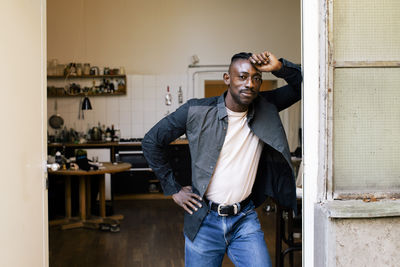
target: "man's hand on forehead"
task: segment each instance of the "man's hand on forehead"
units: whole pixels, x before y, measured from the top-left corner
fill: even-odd
[[[282,63],[271,53],[268,51],[264,51],[264,52],[257,54],[252,54],[252,55],[249,59],[250,61],[259,71],[264,72],[268,72],[277,71],[282,67]]]
[[[252,54],[250,61],[254,64],[259,65],[264,64],[264,65],[269,63],[270,60],[269,59],[270,53],[266,51],[265,52],[258,54]]]

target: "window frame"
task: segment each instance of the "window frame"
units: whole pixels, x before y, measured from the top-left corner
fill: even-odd
[[[333,130],[334,114],[334,73],[336,69],[365,68],[400,68],[400,61],[365,61],[361,60],[357,61],[336,61],[334,54],[335,49],[334,28],[334,1],[330,0],[326,0],[326,8],[325,12],[326,16],[326,45],[326,69],[327,73],[326,78],[325,97],[326,114],[325,119],[326,129],[326,138],[325,142],[327,157],[325,174],[326,172],[326,186],[324,190],[324,195],[326,196],[326,200],[347,200],[372,198],[387,199],[400,198],[400,191],[396,190],[378,191],[374,190],[373,188],[354,191],[355,190],[339,190],[334,188],[334,150],[333,146],[334,138]]]

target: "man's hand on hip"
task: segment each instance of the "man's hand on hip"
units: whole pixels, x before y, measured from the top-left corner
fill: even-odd
[[[257,54],[253,54],[249,59],[252,64],[260,71],[263,72],[267,72],[278,71],[282,67],[282,63],[271,53],[267,51],[262,52],[264,53]]]
[[[176,203],[183,208],[190,214],[194,214],[192,210],[197,211],[202,205],[199,201],[203,200],[200,196],[192,192],[192,187],[190,186],[185,186],[177,193],[173,194],[172,197],[175,202]]]

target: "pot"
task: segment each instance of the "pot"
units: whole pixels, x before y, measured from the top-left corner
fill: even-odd
[[[91,140],[94,141],[100,141],[102,139],[101,134],[101,133],[98,127],[93,127],[91,131]]]
[[[50,117],[49,120],[49,124],[52,128],[58,130],[56,129],[61,129],[64,124],[64,119],[58,114],[57,113],[57,98],[55,101],[55,114]]]

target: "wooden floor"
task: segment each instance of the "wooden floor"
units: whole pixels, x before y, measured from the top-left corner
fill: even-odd
[[[114,202],[116,214],[124,214],[125,218],[121,223],[121,229],[120,233],[103,232],[96,230],[85,229],[61,230],[57,228],[51,228],[49,232],[50,267],[63,266],[80,266],[91,267],[114,266],[163,267],[184,266],[184,239],[182,231],[183,227],[183,211],[170,199],[154,199],[150,200],[118,200]],[[261,207],[257,209],[273,264],[276,262],[274,258],[275,234],[275,222],[274,213],[267,213]],[[295,266],[301,266],[301,252],[295,252]],[[223,263],[223,267],[234,266],[226,256]]]

